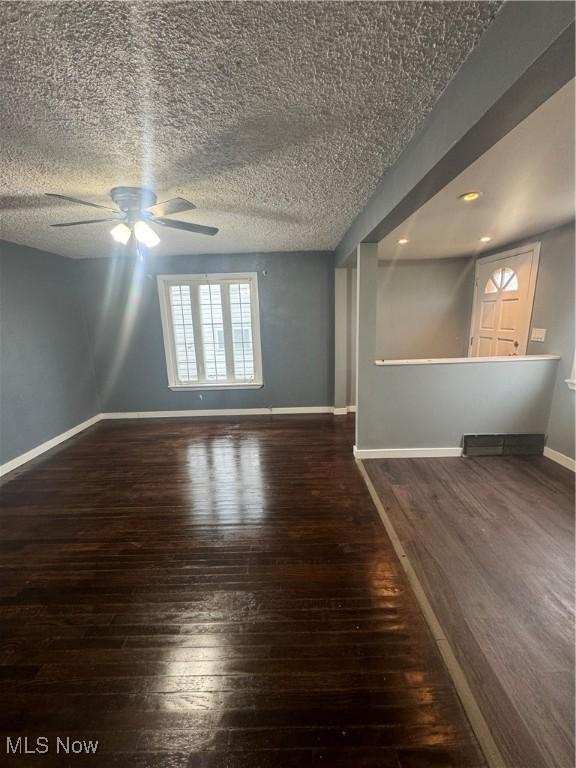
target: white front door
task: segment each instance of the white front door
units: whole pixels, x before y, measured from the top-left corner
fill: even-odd
[[[536,243],[515,250],[478,259],[476,265],[475,288],[469,355],[475,357],[485,357],[519,355],[526,355],[538,265],[540,244]]]

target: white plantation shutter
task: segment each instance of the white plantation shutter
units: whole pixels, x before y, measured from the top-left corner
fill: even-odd
[[[172,325],[176,357],[177,373],[180,381],[197,381],[198,377],[192,317],[191,292],[188,285],[175,285],[170,287],[170,298]]]
[[[237,386],[261,386],[261,358],[258,309],[257,276],[252,273],[239,275],[159,276],[158,280],[169,383],[174,388]]]
[[[251,305],[250,286],[247,282],[229,285],[229,295],[231,320],[234,375],[236,379],[249,381],[254,378],[254,365],[251,314]]]
[[[226,381],[227,375],[222,298],[222,289],[226,287],[217,284],[199,284],[198,293],[205,374],[205,379],[209,381]]]

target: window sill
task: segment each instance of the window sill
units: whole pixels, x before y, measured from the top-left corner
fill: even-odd
[[[572,379],[566,379],[565,382],[571,390],[576,390],[576,380]]]
[[[193,385],[188,384],[184,385],[169,385],[169,389],[173,391],[196,391],[219,390],[259,389],[263,387],[263,382],[252,382],[250,383],[218,384],[204,384],[204,383]]]

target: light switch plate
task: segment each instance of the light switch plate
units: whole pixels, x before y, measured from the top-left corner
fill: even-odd
[[[531,341],[540,342],[544,342],[546,335],[546,329],[538,328],[532,328],[531,335]]]

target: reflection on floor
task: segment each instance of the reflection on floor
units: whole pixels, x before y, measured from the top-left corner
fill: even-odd
[[[574,716],[574,635],[573,631],[574,587],[574,475],[543,457],[489,457],[456,459],[371,460],[363,463],[466,674],[499,747],[511,768],[571,768],[574,764],[573,720]]]
[[[97,755],[73,763],[98,768],[295,768],[476,768],[484,765],[453,688],[352,457],[352,420],[323,416],[211,420],[105,421],[0,488],[2,537],[0,582],[1,668],[6,684],[0,694],[0,734],[67,735],[100,741]],[[43,768],[64,765],[53,752],[38,759]]]

